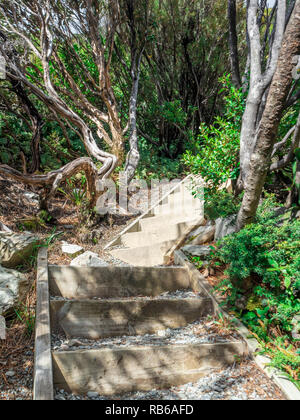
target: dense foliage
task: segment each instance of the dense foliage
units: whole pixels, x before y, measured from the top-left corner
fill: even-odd
[[[297,356],[297,343],[292,337],[291,332],[296,326],[294,317],[300,312],[300,220],[291,219],[291,211],[288,212],[275,201],[273,196],[267,198],[259,208],[256,222],[248,226],[239,232],[224,238],[219,247],[212,255],[213,261],[225,264],[227,268],[225,274],[229,277],[218,287],[227,297],[227,301],[263,344],[266,350],[274,356],[273,362],[278,365],[281,359],[281,366],[295,379],[299,379],[299,371],[300,355]]]
[[[225,93],[224,102],[224,112],[222,116],[217,116],[212,125],[201,124],[199,133],[194,142],[194,148],[186,152],[183,157],[184,164],[196,174],[200,174],[207,183],[210,190],[214,190],[229,178],[236,179],[238,175],[238,161],[239,143],[242,115],[243,115],[245,103],[245,93],[240,89],[236,89],[231,83],[230,76],[225,76],[221,79],[223,86],[222,92]]]

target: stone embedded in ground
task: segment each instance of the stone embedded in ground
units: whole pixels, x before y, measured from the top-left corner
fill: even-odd
[[[77,257],[73,260],[71,261],[70,265],[73,266],[82,266],[95,267],[99,267],[108,266],[109,264],[105,261],[99,258],[98,254],[94,253],[90,251],[87,251]]]
[[[29,232],[20,233],[8,232],[0,232],[0,264],[5,267],[10,268],[16,267],[21,264],[32,255],[36,246],[40,241],[36,236]]]
[[[292,324],[294,328],[293,327],[292,334],[293,338],[296,340],[300,340],[300,315],[296,315],[292,320]]]
[[[39,195],[32,192],[25,192],[24,195],[28,201],[33,202],[31,203],[38,204],[39,202]]]
[[[13,371],[9,371],[5,373],[6,378],[7,377],[11,377],[15,376],[15,372]]]
[[[15,270],[4,268],[0,266],[0,315],[3,314],[9,313],[12,309],[15,306],[21,301],[22,301],[25,295],[28,290],[28,281],[24,275]]]
[[[97,392],[93,392],[91,391],[87,393],[87,397],[90,398],[95,398],[99,397],[99,394]]]
[[[0,340],[5,340],[6,338],[6,321],[4,317],[0,315]]]
[[[63,241],[62,244],[62,252],[74,258],[78,256],[84,252],[84,249],[80,246],[75,244],[71,244]]]
[[[215,229],[215,225],[210,220],[205,226],[201,226],[195,230],[189,235],[188,240],[189,245],[201,245],[213,240],[214,239]]]
[[[228,235],[235,233],[235,222],[237,215],[233,215],[226,218],[218,218],[215,223],[216,223],[216,227],[214,240],[216,241],[223,238]]]
[[[196,245],[185,245],[181,250],[185,253],[187,253],[193,256],[197,256],[202,257],[209,255],[212,250],[210,246]]]
[[[1,222],[0,223],[0,231],[7,232],[12,232],[10,228],[9,228],[4,224]]]

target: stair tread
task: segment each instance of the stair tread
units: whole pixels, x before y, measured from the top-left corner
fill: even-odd
[[[164,302],[175,301],[182,301],[202,299],[211,300],[211,298],[192,292],[186,292],[194,295],[195,296],[189,295],[191,296],[172,296],[174,295],[168,296],[137,296],[131,297],[109,298],[94,297],[90,298],[77,298],[71,299],[58,296],[50,296],[50,302],[76,302],[87,303],[85,302],[96,303],[100,302],[105,303],[131,302],[146,301],[144,302],[153,301],[160,301]]]
[[[93,344],[84,346],[86,348],[70,348],[69,350],[63,349],[53,349],[51,354],[59,354],[86,353],[97,352],[101,351],[106,352],[117,351],[115,352],[128,351],[146,351],[151,349],[155,350],[159,348],[160,350],[169,349],[172,347],[189,349],[191,345],[192,346],[210,347],[215,346],[219,346],[231,344],[244,344],[243,339],[227,340],[219,340],[214,340],[216,341],[206,342],[200,340],[192,343],[168,342],[168,341],[149,344],[140,343],[135,343],[130,345],[124,344],[125,345],[109,344],[100,344],[102,346],[91,348]]]
[[[90,349],[115,348],[130,348],[136,346],[150,346],[204,344],[210,344],[227,342],[240,341],[239,337],[234,331],[229,334],[216,332],[212,327],[213,323],[208,322],[206,318],[201,318],[180,328],[171,328],[160,331],[154,334],[118,336],[96,340],[79,338],[69,339],[63,334],[53,334],[53,351],[71,351],[75,350],[79,347],[86,350]]]
[[[185,268],[176,266],[168,267],[122,267],[118,266],[96,267],[86,267],[54,266],[49,265],[49,281],[50,291],[52,296],[62,296],[66,298],[91,298],[95,297],[110,298],[137,296],[157,296],[163,293],[186,289],[190,288],[190,282],[187,270]]]
[[[199,297],[186,299],[181,298],[167,299],[148,299],[143,298],[134,300],[130,299],[94,300],[51,300],[50,305],[51,319],[53,331],[63,332],[70,337],[96,339],[94,340],[123,335],[135,335],[154,334],[160,330],[183,327],[201,317],[212,314],[213,310],[213,301],[209,298],[205,298]]]
[[[213,368],[220,368],[225,365],[230,365],[235,361],[236,355],[242,356],[247,354],[246,343],[239,341],[225,343],[209,344],[197,344],[135,347],[114,349],[79,350],[68,352],[52,352],[54,371],[54,385],[59,389],[65,389],[78,394],[85,394],[89,391],[95,391],[102,395],[116,395],[127,392],[166,388],[173,385],[179,385],[197,380]]]

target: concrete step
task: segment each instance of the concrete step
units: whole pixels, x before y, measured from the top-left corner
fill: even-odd
[[[188,215],[184,213],[176,214],[155,216],[140,220],[140,225],[141,231],[146,232],[155,232],[164,228],[171,225],[181,223],[187,223],[192,224],[193,222],[197,223],[197,219],[199,220],[202,215],[195,212]]]
[[[169,250],[174,244],[176,241],[167,241],[150,245],[141,246],[139,247],[119,249],[114,249],[110,251],[111,255],[128,264],[133,265],[137,267],[146,267],[162,265],[164,264],[164,257]]]
[[[190,382],[194,382],[214,369],[218,369],[234,363],[237,356],[241,357],[248,354],[246,343],[237,341],[226,343],[173,345],[169,346],[140,346],[121,348],[108,348],[92,350],[82,350],[62,352],[53,352],[54,386],[58,389],[62,389],[75,394],[85,394],[90,391],[97,392],[101,395],[111,396],[129,392],[168,388]]]
[[[48,267],[50,292],[52,296],[58,296],[73,299],[87,299],[95,297],[104,298],[112,298],[136,296],[157,296],[165,292],[188,289],[190,286],[190,281],[188,273],[186,269],[182,267],[126,267],[118,266],[96,267],[87,267],[59,266],[51,265]]]
[[[156,207],[153,211],[153,216],[171,214],[169,215],[176,214],[185,214],[188,216],[197,209],[198,210],[202,209],[200,208],[202,207],[196,205],[195,202],[185,202],[183,206],[182,203],[183,202],[177,203],[171,202],[173,203],[169,203]]]
[[[203,204],[199,199],[195,198],[190,194],[188,193],[184,193],[186,194],[174,194],[169,196],[167,205],[171,208],[192,209],[190,208],[198,209],[200,210],[203,206]]]
[[[171,241],[176,240],[184,234],[188,228],[192,228],[195,223],[193,222],[184,222],[170,225],[166,225],[159,229],[154,230],[154,229],[150,232],[145,232],[143,231],[124,234],[121,239],[122,244],[126,247],[135,247],[144,246],[145,244],[150,245],[156,244],[160,242]]]
[[[160,330],[164,330],[168,328],[180,328],[199,319],[200,318],[213,313],[213,301],[209,298],[196,297],[187,299],[177,298],[162,298],[152,299],[142,298],[98,300],[51,300],[50,305],[51,321],[52,329],[58,333],[63,332],[68,337],[76,338],[99,339],[111,337],[121,336],[153,334]]]

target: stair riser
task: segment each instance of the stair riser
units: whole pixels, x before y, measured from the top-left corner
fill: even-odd
[[[139,247],[124,249],[117,249],[110,251],[111,255],[127,263],[128,264],[140,267],[145,267],[163,265],[164,263],[164,257],[165,255],[173,245],[176,241],[174,240],[155,244],[155,246],[150,245],[150,246]]]
[[[201,218],[201,212],[195,211],[187,215],[183,213],[172,215],[167,215],[157,216],[141,220],[140,223],[141,231],[146,232],[151,232],[161,230],[173,224],[186,223],[191,225],[193,221]]]
[[[199,318],[204,317],[213,313],[213,304],[211,299],[203,298],[197,299],[175,299],[139,300],[131,300],[122,301],[118,300],[108,301],[52,301],[50,305],[51,315],[51,322],[54,330],[58,332],[64,332],[67,337],[98,339],[117,336],[153,334],[160,330],[168,328],[178,328],[183,327]]]
[[[153,214],[154,216],[167,215],[173,216],[184,215],[188,216],[194,213],[198,213],[201,209],[201,207],[197,205],[191,205],[193,204],[185,205],[187,204],[183,205],[181,204],[175,205],[168,204],[163,206],[158,207],[155,209]]]
[[[248,351],[245,344],[241,342],[234,342],[230,343],[162,346],[137,348],[109,349],[53,353],[54,381],[56,388],[77,394],[85,394],[90,391],[94,391],[102,395],[111,396],[129,392],[168,388],[197,380],[214,369],[218,369],[234,363],[237,356],[247,355]]]
[[[97,268],[89,267],[53,266],[49,266],[49,284],[51,295],[56,296],[60,296],[71,299],[86,299],[95,297],[104,298],[132,297],[141,295],[144,296],[156,296],[168,291],[174,291],[182,289],[188,289],[190,286],[189,276],[185,268],[177,267],[122,267],[114,266]]]
[[[122,237],[122,244],[126,247],[134,247],[145,246],[145,244],[150,245],[156,244],[165,241],[174,241],[183,235],[189,226],[194,226],[189,223],[179,223],[181,224],[176,224],[165,227],[165,228],[150,232],[138,232],[134,233],[126,234]]]

